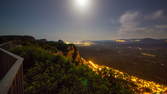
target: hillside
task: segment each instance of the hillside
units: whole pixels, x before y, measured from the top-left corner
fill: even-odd
[[[128,94],[151,93],[162,93],[167,91],[167,87],[162,85],[157,84],[153,82],[147,81],[117,70],[105,66],[101,66],[93,63],[92,61],[86,60],[80,56],[80,54],[75,45],[71,44],[66,44],[61,40],[56,42],[48,41],[44,39],[38,40],[30,36],[10,36],[6,37],[2,36],[4,37],[0,37],[0,43],[6,42],[8,41],[12,41],[13,48],[8,50],[24,58],[24,64],[23,62],[24,72],[24,93],[27,94],[80,94],[78,93],[85,94]]]

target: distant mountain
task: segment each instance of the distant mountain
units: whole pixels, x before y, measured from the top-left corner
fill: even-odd
[[[163,41],[167,40],[167,39],[160,39],[146,38],[140,39],[136,39],[132,38],[134,39],[115,39],[118,40],[124,40],[128,42],[137,41],[135,40],[142,41]],[[89,42],[91,41],[92,42],[114,42],[116,40],[85,40],[84,42],[90,41]]]
[[[125,39],[111,40],[103,40],[89,41],[87,42],[91,42],[95,45],[99,45],[103,46],[104,45],[119,46],[129,46],[144,47],[167,47],[167,39],[155,39],[149,38],[146,38],[142,39]]]

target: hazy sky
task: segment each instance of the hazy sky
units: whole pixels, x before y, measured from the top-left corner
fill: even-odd
[[[153,38],[167,38],[167,0],[87,0],[85,1],[79,0],[0,0],[0,35],[32,35],[38,38],[45,38],[49,40],[57,40],[59,39],[72,41],[85,40],[104,40],[130,38],[144,38],[148,37]],[[88,3],[84,3],[87,1]]]

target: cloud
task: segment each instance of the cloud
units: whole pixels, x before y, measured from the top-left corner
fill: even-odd
[[[157,11],[156,11],[151,15],[150,16],[151,19],[159,19],[164,17],[164,11],[163,10],[159,10]]]
[[[140,14],[139,12],[127,12],[121,16],[120,19],[120,23],[130,25],[136,25],[137,24],[136,21],[138,18]]]
[[[127,12],[121,16],[119,20],[119,21],[121,25],[120,30],[118,31],[122,32],[126,32],[133,31],[136,29],[137,29],[137,28],[140,23],[138,20],[140,17],[140,13],[138,12]]]
[[[157,22],[161,19],[165,17],[164,12],[163,10],[159,10],[157,11],[156,11],[150,14],[142,14],[141,12],[137,11],[126,12],[120,16],[119,20],[120,26],[118,29],[118,31],[119,35],[123,38],[135,38],[152,37],[156,38],[159,37],[166,37],[167,39],[167,26],[166,24],[162,24],[158,25]]]

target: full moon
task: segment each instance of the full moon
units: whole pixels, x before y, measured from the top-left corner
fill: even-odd
[[[90,0],[75,0],[75,3],[78,9],[79,8],[80,10],[84,10],[87,9],[90,5]]]

